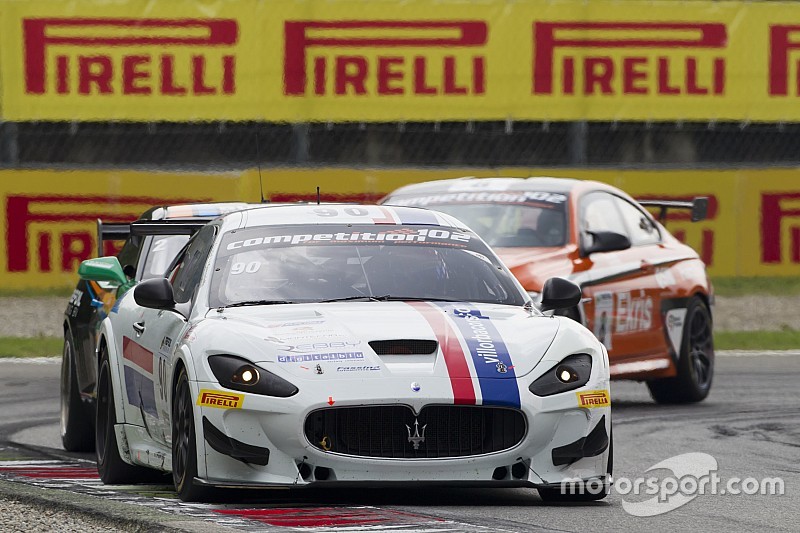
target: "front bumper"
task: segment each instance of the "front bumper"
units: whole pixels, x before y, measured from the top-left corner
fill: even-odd
[[[296,383],[301,391],[291,398],[276,398],[245,394],[239,408],[199,406],[195,411],[199,482],[222,487],[255,487],[306,486],[322,484],[388,485],[412,482],[467,486],[548,486],[578,479],[604,478],[607,474],[608,448],[597,435],[610,435],[610,407],[579,408],[576,393],[589,389],[608,389],[608,378],[591,381],[581,389],[542,398],[531,394],[523,384],[519,384],[522,412],[527,420],[527,430],[520,444],[504,451],[466,457],[426,459],[406,459],[359,457],[324,451],[308,443],[303,429],[306,416],[313,410],[335,407],[404,404],[419,412],[423,406],[431,404],[453,404],[448,380],[430,378],[421,384],[426,396],[410,391],[407,382],[399,379],[382,382],[379,390],[364,386],[364,380],[337,380],[321,384]],[[201,390],[231,393],[217,384],[208,382],[191,382],[195,399]],[[227,438],[233,450],[245,450],[244,457],[220,445],[219,433],[202,431],[212,426]],[[580,458],[584,451],[593,455]]]

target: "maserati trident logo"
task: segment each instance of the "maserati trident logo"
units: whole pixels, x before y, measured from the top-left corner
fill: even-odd
[[[407,430],[408,434],[408,442],[413,444],[413,449],[418,450],[420,444],[425,442],[425,431],[428,424],[422,425],[422,432],[420,435],[420,430],[417,418],[415,419],[414,426],[414,432],[412,436],[410,425],[406,425]]]

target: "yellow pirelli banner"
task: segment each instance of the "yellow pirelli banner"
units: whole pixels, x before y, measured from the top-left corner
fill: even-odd
[[[709,199],[708,219],[692,224],[685,213],[671,212],[665,225],[672,233],[695,248],[715,276],[796,276],[800,265],[800,169],[721,171],[676,170],[664,171],[505,168],[488,170],[471,168],[440,170],[405,169],[385,170],[336,168],[332,169],[274,169],[261,171],[264,193],[274,202],[315,201],[317,185],[323,201],[374,202],[398,187],[409,183],[466,176],[549,176],[593,179],[614,185],[637,197],[683,199],[706,195]],[[111,222],[130,222],[152,206],[190,202],[229,201],[260,201],[258,171],[223,174],[104,171],[0,171],[0,234],[4,240],[0,249],[0,287],[14,289],[67,287],[75,283],[78,263],[96,254],[96,218]]]
[[[642,0],[483,0],[233,0],[210,2],[191,0],[0,0],[0,81],[2,85],[2,116],[7,120],[140,120],[395,121],[496,120],[719,120],[800,121],[800,4],[789,2]]]
[[[253,194],[244,188],[245,183],[238,174],[169,173],[121,171],[0,171],[0,201],[3,211],[0,221],[0,234],[3,240],[0,250],[0,288],[13,289],[64,287],[75,284],[77,268],[81,261],[96,256],[97,240],[96,220],[100,218],[107,222],[129,222],[135,220],[147,209],[161,205],[233,200]],[[107,252],[114,252],[113,248],[106,247]]]

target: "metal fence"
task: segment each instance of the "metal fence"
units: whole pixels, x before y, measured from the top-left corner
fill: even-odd
[[[264,123],[131,123],[7,122],[0,125],[0,165],[6,168],[97,166],[230,169],[253,166],[258,159],[267,166],[375,166],[379,167],[522,166],[624,166],[649,168],[670,167],[786,166],[800,164],[800,124],[747,123],[515,122],[359,123],[268,124]]]

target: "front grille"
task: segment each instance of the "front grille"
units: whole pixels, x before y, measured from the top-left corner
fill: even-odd
[[[311,444],[321,450],[356,456],[386,458],[433,458],[462,457],[502,451],[516,446],[524,437],[526,428],[525,416],[519,411],[507,408],[479,406],[434,405],[424,407],[417,417],[408,405],[387,405],[383,406],[327,408],[311,412],[305,420],[305,434]],[[417,436],[418,449],[409,438]]]
[[[374,350],[377,355],[429,355],[436,352],[438,345],[437,341],[433,340],[400,339],[396,340],[370,341],[369,345]]]

